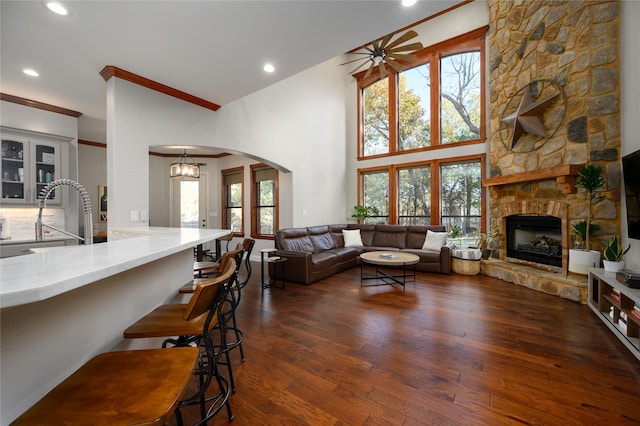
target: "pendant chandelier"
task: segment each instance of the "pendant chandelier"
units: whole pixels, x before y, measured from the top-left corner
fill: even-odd
[[[200,174],[200,168],[197,162],[187,155],[186,150],[184,150],[183,154],[180,155],[177,160],[170,164],[170,177],[173,178],[178,177],[195,178],[199,178]]]

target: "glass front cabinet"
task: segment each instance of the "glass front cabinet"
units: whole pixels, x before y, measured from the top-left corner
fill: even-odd
[[[59,142],[40,140],[28,137],[11,135],[3,133],[1,143],[1,163],[0,167],[2,204],[37,205],[41,196],[41,192],[46,185],[55,179],[62,178],[61,173],[61,146]],[[53,190],[48,197],[47,204],[61,204],[59,191]]]

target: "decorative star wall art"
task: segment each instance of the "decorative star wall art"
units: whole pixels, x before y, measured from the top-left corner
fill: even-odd
[[[503,112],[500,124],[500,137],[505,147],[509,150],[516,152],[528,152],[538,149],[558,132],[564,120],[566,113],[566,102],[565,95],[561,87],[555,82],[551,80],[535,80],[520,89],[507,103]]]

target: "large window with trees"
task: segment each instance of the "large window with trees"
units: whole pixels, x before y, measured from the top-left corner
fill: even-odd
[[[252,193],[252,236],[255,238],[273,238],[275,233],[278,228],[278,210],[277,206],[278,194],[278,173],[276,169],[263,164],[251,165]]]
[[[476,232],[483,229],[482,221],[484,205],[481,181],[484,164],[484,154],[461,157],[433,160],[426,162],[392,165],[358,170],[361,203],[366,207],[373,208],[374,214],[366,219],[364,223],[385,223],[407,225],[418,225],[441,224],[446,226],[448,230],[459,229],[461,238],[472,238]]]
[[[243,181],[244,167],[222,170],[222,224],[225,229],[231,229],[234,234],[240,236],[244,235],[243,222]]]
[[[485,135],[483,97],[484,28],[424,49],[416,53],[417,61],[399,73],[389,67],[387,77],[380,79],[378,72],[358,81],[360,115],[359,158],[396,154],[409,151],[430,149],[457,143],[483,143]]]

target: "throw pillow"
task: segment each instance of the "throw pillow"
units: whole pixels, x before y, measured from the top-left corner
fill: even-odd
[[[446,232],[434,232],[430,230],[427,230],[426,238],[422,247],[423,250],[427,250],[440,251],[442,247],[446,244],[446,240],[448,235]]]
[[[361,238],[360,229],[354,230],[342,230],[344,241],[344,247],[362,247],[363,243]]]

